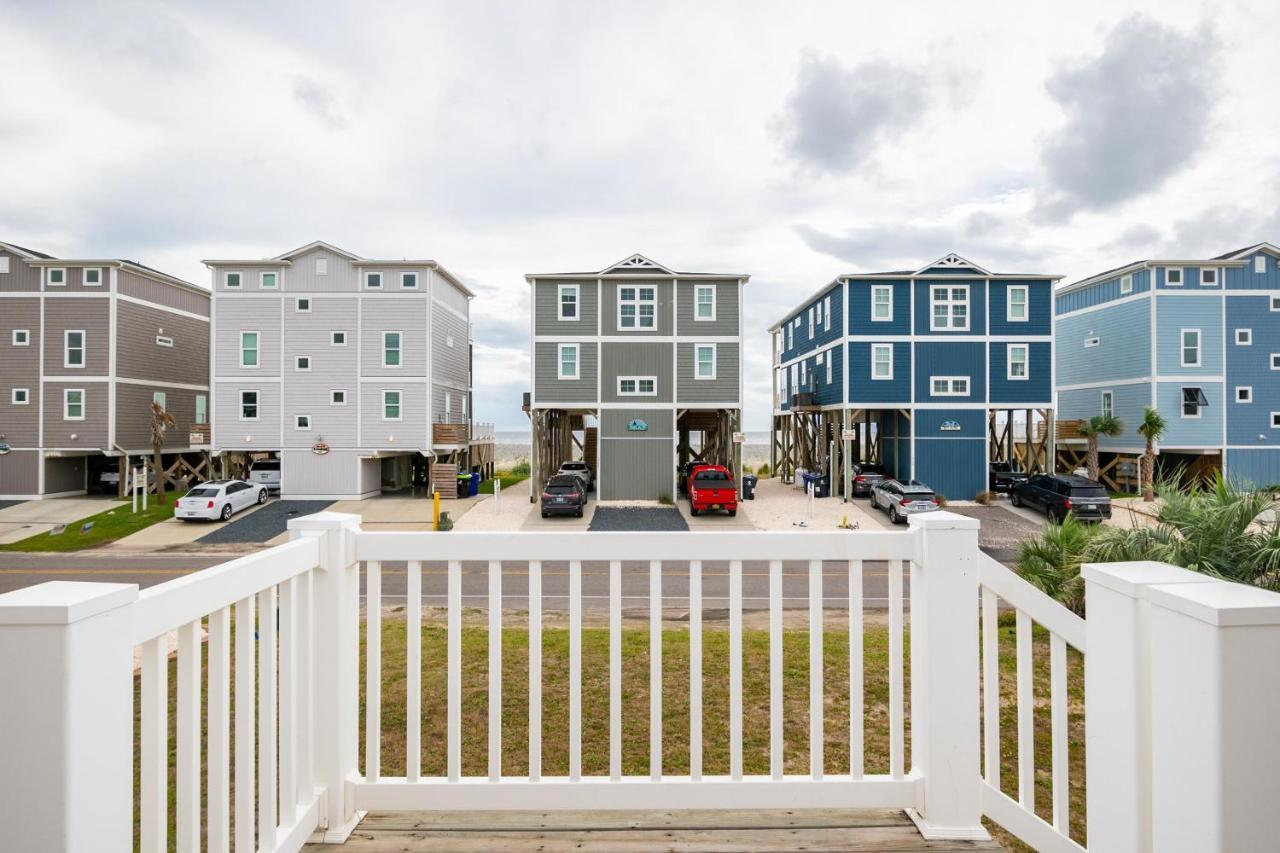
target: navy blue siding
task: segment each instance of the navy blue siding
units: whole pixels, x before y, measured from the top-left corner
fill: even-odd
[[[837,283],[825,290],[814,299],[808,301],[780,327],[784,345],[782,360],[787,361],[801,354],[813,351],[843,336],[843,286]],[[810,307],[825,300],[830,297],[832,315],[829,329],[825,329],[824,324],[815,322],[814,335],[810,339],[808,321]],[[799,325],[793,327],[792,347],[786,347],[788,327],[793,325],[796,318],[800,320]]]
[[[985,411],[972,409],[948,410],[929,409],[915,411],[915,478],[931,486],[937,493],[952,499],[969,500],[987,488],[987,416]],[[944,424],[961,428],[944,430]]]
[[[850,306],[848,316],[850,334],[859,335],[881,334],[886,335],[907,335],[911,333],[910,322],[910,283],[906,281],[882,280],[854,280],[849,283],[850,292],[849,297]],[[890,285],[893,289],[893,321],[872,321],[871,316],[871,297],[873,286]]]
[[[1167,283],[1167,267],[1161,266],[1155,269],[1157,286],[1158,289],[1184,290],[1198,290],[1210,292],[1218,291],[1222,288],[1223,276],[1222,268],[1218,267],[1218,274],[1215,285],[1201,286],[1200,277],[1201,266],[1183,266],[1183,284],[1170,287]],[[1212,266],[1210,263],[1205,266]]]
[[[967,279],[957,281],[923,280],[915,282],[915,314],[914,333],[921,336],[926,335],[946,336],[951,335],[982,335],[986,333],[985,312],[986,314],[985,285],[983,279]],[[935,285],[947,285],[952,286],[965,285],[969,286],[969,328],[965,330],[931,331],[931,318],[930,288]]]
[[[897,478],[905,480],[911,478],[910,463],[910,445],[911,425],[910,420],[898,411],[882,413],[882,423],[883,430],[880,436],[882,456],[882,464]]]
[[[1048,335],[1052,333],[1052,282],[1045,280],[998,280],[990,283],[990,335]],[[1029,303],[1027,321],[1007,321],[1007,293],[1010,286],[1024,286],[1028,287]]]
[[[811,367],[815,400],[818,405],[829,405],[843,402],[842,386],[843,378],[843,354],[841,346],[835,346],[819,355],[823,360],[823,364],[816,364],[816,356],[813,360],[815,365]],[[831,382],[826,381],[827,359],[831,361]]]
[[[871,342],[854,341],[849,343],[850,374],[849,379],[849,399],[851,404],[888,402],[907,403],[911,400],[910,382],[911,372],[911,343],[903,341],[893,343],[893,380],[872,380],[871,375]]]
[[[1052,400],[1052,348],[1049,342],[1033,342],[1028,344],[1028,377],[1023,380],[1008,380],[1007,357],[1009,343],[993,343],[989,344],[990,386],[990,402],[995,403],[1048,402]]]
[[[986,399],[984,352],[986,345],[981,342],[961,342],[921,341],[916,343],[915,398],[916,402],[980,402]],[[932,396],[931,376],[968,376],[970,380],[970,394],[966,396]]]

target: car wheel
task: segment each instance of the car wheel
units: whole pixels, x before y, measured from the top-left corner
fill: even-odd
[[[730,509],[732,510],[728,510],[728,515],[731,517],[736,517],[736,509]]]
[[[873,508],[879,508],[877,500],[873,491],[869,497],[869,506]]]
[[[233,511],[231,506],[229,503],[224,505],[220,514],[221,520],[225,522],[230,520]]]
[[[545,519],[549,517],[549,514],[545,511],[544,510],[541,514],[541,518]]]
[[[1011,490],[1010,493],[1010,503],[1015,507],[1022,507],[1023,505],[1021,497],[1015,492]]]
[[[695,517],[699,515],[699,510],[691,506],[690,511],[691,516]]]
[[[581,507],[577,510],[576,514],[576,518],[583,518],[584,516],[584,512],[582,508]]]
[[[896,508],[891,505],[888,510],[889,519],[891,523],[895,525],[899,523],[899,517]]]
[[[257,501],[259,505],[263,504],[267,501],[268,497],[268,491],[265,489],[261,489],[259,493]]]

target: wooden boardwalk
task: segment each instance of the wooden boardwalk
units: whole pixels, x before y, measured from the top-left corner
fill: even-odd
[[[897,809],[720,811],[668,811],[458,812],[370,812],[345,845],[307,845],[303,850],[360,853],[444,853],[522,853],[568,851],[578,853],[779,853],[783,851],[828,851],[912,853],[927,851],[1003,850],[996,842],[925,841],[905,813]]]

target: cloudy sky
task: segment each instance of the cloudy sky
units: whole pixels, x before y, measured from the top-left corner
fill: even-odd
[[[1195,256],[1280,237],[1280,111],[1273,102],[1280,17],[1274,1],[1232,2],[913,3],[552,3],[71,3],[4,0],[0,44],[0,238],[65,257],[130,257],[204,285],[210,278],[200,258],[270,256],[320,238],[367,257],[436,257],[475,289],[476,416],[507,428],[525,426],[518,399],[528,385],[526,272],[597,269],[637,251],[676,269],[747,272],[746,427],[768,428],[768,324],[837,273],[918,266],[953,250],[997,271],[1059,273],[1071,280],[1143,256]]]

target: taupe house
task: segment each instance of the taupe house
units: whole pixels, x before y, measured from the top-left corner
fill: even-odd
[[[446,497],[454,492],[455,472],[492,467],[492,432],[475,429],[472,421],[470,289],[434,260],[367,259],[318,240],[270,259],[205,260],[213,275],[213,451],[236,473],[250,456],[279,455],[283,496],[306,499],[359,499],[433,483]]]
[[[151,403],[159,401],[177,422],[165,435],[166,465],[176,454],[203,453],[208,440],[209,293],[205,289],[134,262],[120,259],[61,259],[11,244],[0,243],[0,448],[0,499],[27,499],[79,494],[104,484],[123,489],[132,456],[136,465],[151,454]]]
[[[600,500],[653,500],[676,497],[678,466],[695,459],[726,465],[740,474],[740,446],[732,440],[741,427],[741,297],[748,275],[677,272],[638,254],[596,272],[526,275],[531,288],[531,393],[526,407],[533,424],[533,475],[539,487],[566,459],[585,459],[594,471]]]

